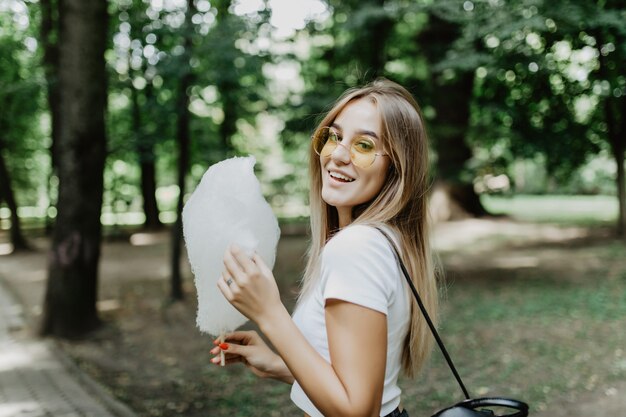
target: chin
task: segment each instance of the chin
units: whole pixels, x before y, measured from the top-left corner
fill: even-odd
[[[322,200],[328,205],[333,207],[337,209],[350,209],[354,208],[357,204],[353,204],[352,202],[347,201],[344,199],[340,199],[326,198],[322,197]]]

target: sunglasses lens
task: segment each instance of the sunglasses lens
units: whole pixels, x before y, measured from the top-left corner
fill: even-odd
[[[360,167],[364,168],[368,167],[373,164],[376,156],[376,149],[374,141],[368,137],[364,136],[356,139],[353,143],[351,147],[351,158],[354,164]]]
[[[313,147],[316,153],[321,156],[326,157],[330,156],[336,148],[338,143],[338,139],[335,132],[331,131],[328,127],[323,127],[318,130],[313,137]]]
[[[361,168],[366,168],[372,165],[376,157],[376,149],[374,141],[370,138],[366,136],[362,136],[355,139],[351,145],[350,150],[350,157],[352,162],[357,166]],[[312,145],[315,152],[322,157],[330,157],[340,143],[340,139],[335,131],[327,127],[321,127],[314,135]]]

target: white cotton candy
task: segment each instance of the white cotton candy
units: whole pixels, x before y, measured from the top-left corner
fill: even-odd
[[[277,220],[271,208],[262,195],[260,184],[254,174],[255,158],[251,156],[227,159],[210,167],[185,205],[182,213],[184,237],[190,262],[195,278],[198,300],[197,325],[201,331],[216,336],[232,331],[246,322],[246,318],[228,303],[216,285],[224,269],[223,260],[224,253],[230,244],[236,244],[249,254],[256,250],[271,270],[273,268],[280,231]]]

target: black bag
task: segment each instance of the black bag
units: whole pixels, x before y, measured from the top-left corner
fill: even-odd
[[[432,417],[528,417],[528,405],[521,401],[512,399],[495,397],[477,398],[471,398],[454,365],[449,355],[430,318],[401,258],[400,254],[394,242],[387,233],[380,228],[376,227],[384,236],[389,242],[395,254],[397,260],[421,311],[447,363],[455,377],[466,399],[450,407],[435,413]],[[489,407],[513,410],[513,412],[505,415],[497,415]]]

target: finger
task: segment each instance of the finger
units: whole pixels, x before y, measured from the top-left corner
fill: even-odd
[[[231,357],[226,357],[224,361],[225,365],[228,365],[236,363],[247,363],[247,362],[244,357],[238,356],[235,356]],[[221,364],[221,358],[218,356],[211,359],[210,362],[214,364],[219,365]]]
[[[237,345],[233,343],[229,343],[223,342],[221,343],[210,350],[209,353],[213,355],[218,355],[222,351],[226,352],[227,351],[234,354],[238,354],[238,352],[235,352],[235,348],[232,346],[237,346]]]
[[[236,342],[243,345],[248,345],[253,339],[256,335],[256,332],[252,331],[239,331],[235,332],[229,333],[224,336],[225,341],[230,342]]]
[[[233,347],[238,345],[230,345],[227,351],[224,351],[225,355],[224,356],[225,361],[233,363],[236,362],[247,362],[246,356],[244,353],[248,349],[237,349]],[[210,361],[213,363],[221,363],[221,357],[220,352],[214,353],[212,349],[211,353],[215,355]],[[237,352],[234,351],[237,350]]]
[[[218,347],[224,352],[226,356],[245,356],[249,353],[248,346],[231,343],[223,343]]]
[[[245,356],[238,354],[232,353],[228,353],[224,352],[224,355],[225,359],[232,359],[238,357],[245,357]],[[213,357],[212,360],[218,358],[216,359],[221,359],[221,356],[219,352],[216,354],[212,354],[214,355],[214,359]]]
[[[233,299],[233,294],[223,275],[222,275],[220,279],[217,280],[217,286],[220,291],[226,299],[227,301],[231,302]],[[234,281],[230,284],[233,285],[237,285]]]
[[[238,363],[248,364],[247,363],[246,359],[240,356],[237,357],[234,357],[229,359],[225,359],[225,363],[226,365],[230,365]]]
[[[262,274],[266,276],[273,276],[273,274],[271,270],[260,256],[256,253],[255,253],[252,259],[255,264],[259,269]]]
[[[224,340],[219,339],[215,339],[213,342],[214,345],[217,346],[223,341],[230,342],[238,342],[241,344],[246,344],[256,332],[252,331],[236,331],[228,333],[223,335]]]
[[[247,364],[247,363],[246,359],[240,356],[229,359],[225,359],[225,364],[228,365],[234,364],[237,363],[242,363]]]
[[[225,268],[225,272],[236,282],[245,282],[246,278],[246,273],[235,258],[229,249],[227,249],[224,255],[223,262]]]
[[[231,274],[226,271],[223,271],[221,275],[221,280],[223,280],[226,285],[230,288],[232,293],[234,293],[233,289],[237,287],[237,282]]]
[[[234,259],[235,259],[246,274],[250,275],[258,271],[258,269],[254,262],[252,261],[251,257],[247,254],[240,248],[236,245],[230,245],[230,252]]]

